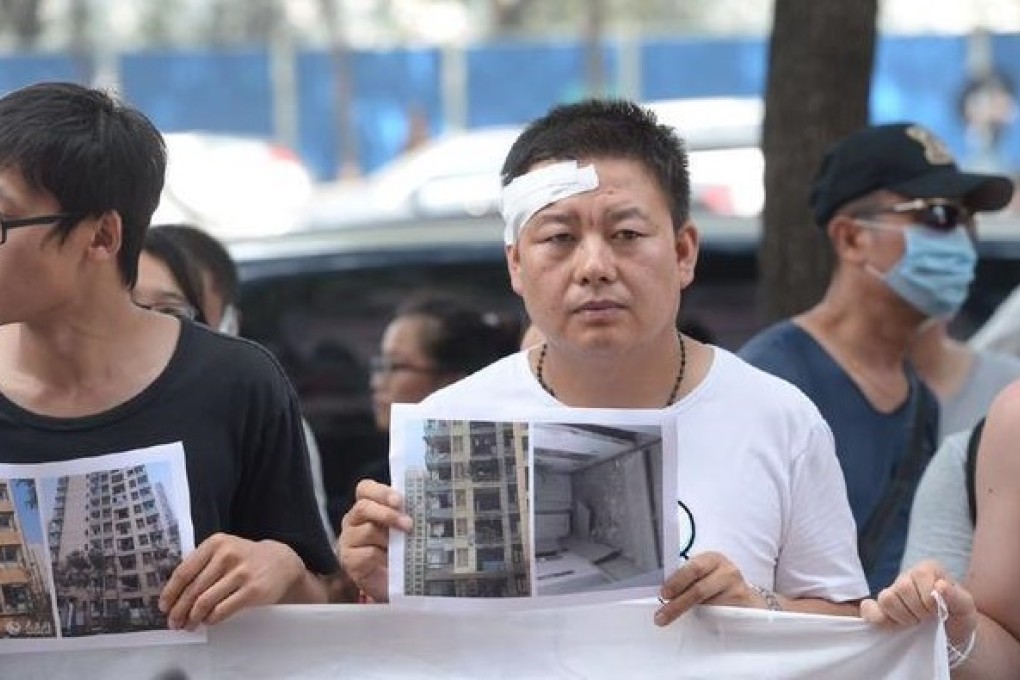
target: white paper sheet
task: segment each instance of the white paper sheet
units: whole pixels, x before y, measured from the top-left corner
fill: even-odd
[[[393,484],[404,496],[406,509],[416,524],[410,533],[391,532],[389,552],[390,597],[420,608],[465,611],[496,608],[503,610],[634,599],[655,595],[664,578],[680,565],[675,456],[664,436],[662,411],[545,409],[518,413],[501,412],[497,418],[482,413],[438,411],[433,407],[398,405],[392,410],[390,457]]]
[[[179,560],[194,549],[194,536],[183,446],[177,443],[63,462],[25,465],[0,464],[0,546],[0,654],[32,650],[59,650],[133,646],[206,641],[205,630],[175,634],[165,629],[165,620],[155,605],[160,591]]]

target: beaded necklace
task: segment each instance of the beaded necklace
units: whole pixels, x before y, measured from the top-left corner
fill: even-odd
[[[683,380],[685,374],[686,364],[686,349],[684,339],[682,335],[678,333],[678,337],[680,344],[680,364],[677,376],[664,408],[672,405],[676,398]],[[536,377],[541,387],[551,396],[556,397],[555,393],[544,380],[543,371],[547,351],[548,343],[543,343],[540,352],[536,368]]]

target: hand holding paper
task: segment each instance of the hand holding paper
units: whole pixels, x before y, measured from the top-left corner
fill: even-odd
[[[253,541],[221,533],[209,537],[175,569],[160,598],[160,610],[168,614],[169,628],[194,630],[200,624],[216,624],[247,607],[279,603],[308,576],[302,559],[285,544],[269,540]]]
[[[403,498],[389,486],[368,479],[360,481],[356,489],[356,501],[353,507],[343,518],[338,550],[341,567],[366,595],[379,602],[388,601],[388,573],[387,558],[389,529],[409,531],[412,525],[411,518],[402,512]]]
[[[716,552],[706,552],[695,556],[687,562],[668,579],[661,590],[660,599],[666,602],[655,614],[655,623],[660,626],[668,625],[697,604],[709,604],[764,608],[764,601],[747,583],[739,569],[725,556]]]

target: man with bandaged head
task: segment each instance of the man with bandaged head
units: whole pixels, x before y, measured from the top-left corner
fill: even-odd
[[[508,407],[584,407],[662,409],[674,418],[682,439],[678,463],[678,499],[690,512],[697,527],[688,561],[663,584],[654,623],[664,626],[699,603],[852,615],[867,589],[854,547],[854,528],[829,429],[810,402],[792,386],[751,367],[728,352],[678,334],[675,326],[683,290],[692,283],[698,252],[698,234],[689,217],[689,181],[685,147],[670,127],[659,125],[651,113],[630,102],[595,100],[557,107],[527,127],[510,150],[503,169],[506,255],[511,282],[545,341],[499,361],[431,395],[424,403],[445,406],[492,404],[494,411]],[[366,480],[359,485],[356,504],[344,518],[339,547],[342,564],[365,594],[376,600],[387,600],[386,532],[412,527],[397,491]]]

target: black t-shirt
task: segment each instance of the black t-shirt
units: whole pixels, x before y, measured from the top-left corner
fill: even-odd
[[[218,531],[252,540],[273,539],[288,545],[297,552],[311,571],[322,574],[335,572],[339,565],[318,516],[296,394],[277,361],[262,347],[250,341],[223,335],[189,322],[183,322],[179,341],[165,371],[137,396],[104,413],[78,418],[54,418],[27,412],[0,394],[0,462],[14,464],[56,462],[121,452],[162,444],[181,442],[184,447],[196,544]]]

